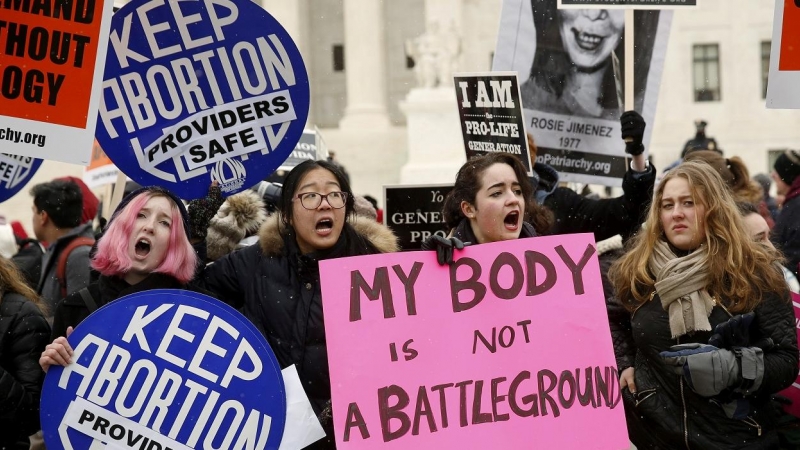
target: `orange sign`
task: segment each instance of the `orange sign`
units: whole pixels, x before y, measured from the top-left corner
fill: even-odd
[[[51,0],[0,3],[0,100],[0,115],[79,128],[86,128],[99,41],[105,0],[77,0],[66,2]]]
[[[98,187],[115,183],[119,174],[119,170],[105,153],[97,140],[93,141],[91,157],[88,165],[84,171],[83,180],[89,187],[93,189]]]
[[[779,60],[779,70],[784,71],[800,71],[800,5],[798,1],[794,0],[784,0],[783,24],[781,38],[781,44]]]
[[[92,154],[91,159],[88,166],[87,166],[86,170],[90,170],[95,169],[106,166],[113,165],[112,161],[105,153],[99,143],[95,140],[92,147]]]

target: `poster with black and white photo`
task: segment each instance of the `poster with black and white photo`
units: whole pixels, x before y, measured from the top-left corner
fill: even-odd
[[[617,84],[625,86],[624,70],[614,70],[625,67],[624,40],[625,11],[620,9],[557,9],[557,0],[504,0],[493,69],[499,71],[514,71],[518,73],[526,130],[532,134],[538,150],[535,162],[550,164],[559,172],[562,181],[619,186],[628,167],[619,121],[623,108],[619,101]],[[647,149],[652,133],[656,106],[672,15],[671,11],[648,10],[634,12],[635,49],[634,54],[634,106],[650,126],[645,129],[644,143]]]
[[[558,8],[609,8],[632,9],[677,9],[696,8],[698,5],[698,0],[558,0]]]
[[[519,86],[516,73],[490,72],[492,73],[463,73],[454,75],[454,82],[465,150],[468,159],[495,152],[511,153],[521,159],[529,176],[533,173],[524,128]]]
[[[423,242],[435,233],[445,238],[449,231],[444,221],[443,210],[444,199],[453,188],[453,184],[438,184],[434,185],[404,185],[384,186],[384,222],[396,234],[401,250],[420,250]]]

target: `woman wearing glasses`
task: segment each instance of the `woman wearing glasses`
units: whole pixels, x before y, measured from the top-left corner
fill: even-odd
[[[271,216],[259,231],[259,244],[228,254],[207,267],[203,274],[205,287],[217,294],[219,298],[240,309],[260,330],[270,344],[282,368],[295,364],[306,392],[327,433],[327,437],[310,448],[335,448],[330,411],[331,393],[319,276],[318,262],[326,259],[398,251],[396,237],[384,226],[354,214],[354,195],[341,169],[328,161],[305,161],[293,169],[284,181],[278,213]]]

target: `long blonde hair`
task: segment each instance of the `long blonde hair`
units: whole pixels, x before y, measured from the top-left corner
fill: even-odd
[[[655,278],[647,268],[657,242],[666,239],[660,217],[662,196],[665,186],[671,179],[680,178],[686,179],[695,202],[705,207],[705,214],[700,219],[705,223],[705,236],[702,245],[707,253],[709,278],[708,292],[726,303],[726,307],[732,312],[739,313],[752,311],[768,293],[779,293],[784,297],[787,292],[786,282],[776,263],[784,260],[779,252],[753,241],[747,231],[730,192],[714,169],[702,162],[685,162],[667,173],[656,190],[647,215],[647,225],[634,239],[628,252],[613,264],[609,272],[609,278],[614,286],[618,299],[631,311],[646,301],[654,289]]]
[[[4,293],[9,292],[13,292],[21,295],[36,305],[43,315],[47,316],[48,310],[46,305],[34,290],[23,281],[24,277],[13,262],[4,257],[0,256],[0,290]]]

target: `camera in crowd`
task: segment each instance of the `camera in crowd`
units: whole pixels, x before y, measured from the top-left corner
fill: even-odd
[[[277,211],[281,200],[282,190],[282,184],[268,181],[261,181],[250,189],[257,192],[264,202],[268,214],[271,214]]]

